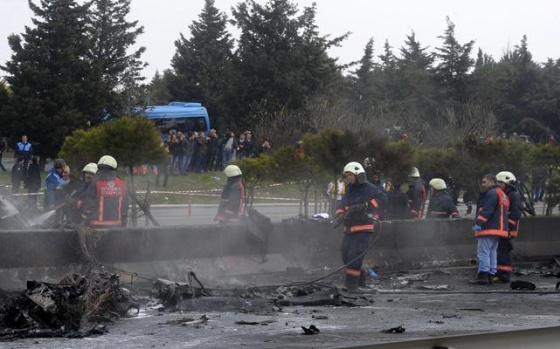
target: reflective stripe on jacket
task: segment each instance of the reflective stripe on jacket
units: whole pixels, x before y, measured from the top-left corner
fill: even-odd
[[[522,215],[521,204],[521,198],[520,194],[515,187],[508,185],[505,190],[509,200],[510,205],[508,211],[508,221],[509,237],[517,237],[519,228],[519,221]]]
[[[497,236],[506,238],[509,236],[508,229],[508,216],[509,200],[507,196],[504,192],[498,185],[494,185],[486,190],[486,191],[480,194],[477,210],[476,224],[480,225],[482,229],[474,234],[476,237],[491,236]]]
[[[373,232],[375,228],[374,224],[380,217],[387,202],[387,196],[385,192],[382,188],[371,183],[357,183],[347,185],[345,194],[342,199],[339,207],[337,213],[345,213],[344,230],[346,233],[365,232]]]
[[[430,198],[426,218],[447,218],[454,217],[458,216],[458,210],[454,204],[452,199],[449,194],[443,191],[436,191]]]

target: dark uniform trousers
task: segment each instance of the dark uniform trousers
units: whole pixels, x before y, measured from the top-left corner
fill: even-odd
[[[359,279],[359,286],[365,286],[365,274],[361,269],[365,256],[365,252],[369,246],[370,239],[373,234],[372,232],[357,232],[355,233],[346,233],[344,235],[341,247],[341,251],[343,262],[346,264],[352,261],[352,263],[348,264],[346,272],[348,276],[354,277],[357,282]]]

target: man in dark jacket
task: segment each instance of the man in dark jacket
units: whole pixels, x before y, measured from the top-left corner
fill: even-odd
[[[431,190],[430,202],[429,203],[426,218],[458,218],[458,211],[450,195],[446,192],[447,186],[444,180],[440,178],[433,178],[429,183]]]
[[[496,178],[501,189],[505,192],[509,199],[508,220],[509,237],[500,237],[497,253],[497,272],[493,279],[494,282],[509,283],[511,279],[512,269],[512,259],[513,241],[518,234],[519,221],[522,215],[521,204],[521,197],[515,186],[516,178],[513,173],[506,171],[497,173]]]
[[[12,167],[11,177],[12,187],[12,193],[16,194],[20,192],[19,191],[21,187],[21,185],[25,178],[25,175],[26,171],[25,171],[22,158],[18,157],[19,158],[16,158],[14,163]]]
[[[33,211],[37,209],[37,193],[41,186],[41,181],[40,168],[38,164],[38,160],[37,157],[33,157],[31,163],[28,167],[27,171],[27,175],[25,179],[25,185],[28,191],[29,196],[28,199],[28,208]]]
[[[344,235],[341,248],[342,259],[346,267],[345,287],[350,292],[358,292],[362,291],[361,287],[365,287],[366,271],[362,269],[363,260],[368,249],[369,241],[377,227],[379,219],[387,202],[387,197],[383,189],[372,184],[367,181],[366,173],[362,165],[357,162],[350,162],[345,166],[343,171],[347,178],[347,183],[346,191],[336,212],[344,227]]]
[[[508,217],[509,199],[502,189],[496,183],[496,178],[490,174],[486,174],[483,178],[481,184],[483,191],[480,195],[477,206],[476,221],[473,230],[477,239],[477,254],[479,262],[477,277],[469,282],[481,285],[487,285],[491,283],[493,278],[497,271],[497,250],[500,238],[506,238],[509,236],[508,227]]]
[[[386,220],[402,220],[410,218],[408,199],[407,195],[401,189],[401,184],[398,180],[393,183],[393,188],[387,192],[387,198],[388,200],[386,214]]]
[[[243,213],[244,188],[241,179],[242,173],[239,167],[235,165],[228,165],[224,171],[225,175],[228,177],[228,181],[221,194],[221,201],[218,210],[218,212],[214,220],[222,224],[227,223],[238,223]]]

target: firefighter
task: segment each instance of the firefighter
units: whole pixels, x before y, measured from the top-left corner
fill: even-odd
[[[453,202],[453,200],[446,190],[447,186],[444,180],[440,178],[434,178],[428,183],[431,191],[430,199],[427,211],[426,218],[458,218],[458,212],[457,208]]]
[[[503,283],[509,283],[511,279],[512,267],[512,259],[513,241],[518,234],[519,221],[522,215],[521,204],[521,198],[520,194],[515,186],[516,178],[513,173],[506,171],[502,171],[497,174],[496,177],[498,184],[508,197],[510,205],[508,211],[508,222],[509,236],[500,238],[497,253],[497,272],[493,279],[494,282]]]
[[[411,172],[409,175],[409,188],[407,192],[409,203],[411,218],[418,219],[422,219],[424,208],[425,203],[427,195],[425,187],[423,182],[420,176],[419,170],[415,167],[413,167]]]
[[[492,283],[493,277],[497,271],[497,250],[500,238],[506,238],[509,236],[508,227],[508,217],[509,199],[502,189],[496,183],[496,176],[487,173],[483,178],[481,184],[483,190],[479,197],[477,208],[475,225],[472,228],[477,239],[477,254],[479,262],[477,277],[469,282],[473,284],[486,285]]]
[[[366,287],[366,271],[362,269],[362,265],[369,243],[370,238],[377,228],[379,218],[384,207],[387,202],[387,197],[384,191],[379,187],[367,182],[366,173],[361,164],[357,162],[350,162],[344,168],[344,174],[346,175],[347,183],[346,191],[336,212],[344,227],[344,235],[341,247],[341,252],[343,261],[346,266],[346,273],[345,286],[348,291],[353,292],[358,292],[362,290],[361,287]]]
[[[107,155],[103,155],[99,160],[97,164],[97,170],[95,178],[85,191],[83,197],[83,214],[86,222],[89,226],[98,228],[127,226],[128,200],[126,183],[116,175],[117,166],[117,162],[114,157]]]
[[[220,206],[219,204],[218,212],[214,220],[220,222],[221,224],[226,223],[238,223],[243,213],[244,187],[241,180],[242,172],[238,166],[234,165],[229,165],[224,169],[224,173],[228,179],[227,183],[222,192]]]

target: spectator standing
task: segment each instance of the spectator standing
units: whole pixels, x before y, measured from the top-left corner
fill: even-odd
[[[206,158],[208,151],[208,138],[206,137],[205,136],[204,132],[201,132],[200,135],[197,140],[197,148],[196,163],[195,172],[198,173],[203,173],[204,169],[204,165],[206,160]]]
[[[242,159],[242,158],[246,157],[245,145],[246,145],[245,133],[241,133],[239,136],[239,138],[237,144],[236,152],[235,156],[236,160]]]
[[[21,138],[21,142],[18,142],[15,149],[14,154],[14,159],[21,158],[23,161],[24,170],[26,171],[28,166],[28,164],[31,159],[33,155],[33,153],[32,144],[28,142],[28,138],[26,134],[23,134]]]
[[[160,179],[162,175],[164,176],[163,181],[163,187],[167,187],[167,185],[171,163],[171,157],[169,154],[169,148],[168,143],[161,142],[161,146],[163,149],[167,156],[162,160],[158,163],[158,174],[156,175],[155,186],[158,187],[159,185]]]
[[[252,134],[251,131],[246,131],[245,136],[245,157],[251,157],[251,158],[255,156],[255,144],[252,138]]]
[[[28,199],[28,209],[33,210],[37,210],[37,193],[41,186],[41,181],[40,168],[38,164],[38,159],[34,156],[32,159],[27,171],[27,175],[25,179],[25,184],[27,188],[29,196]]]
[[[24,180],[26,175],[26,171],[23,164],[23,160],[20,156],[15,159],[14,165],[12,167],[11,179],[12,185],[12,193],[16,194],[20,192],[19,191],[21,187],[21,185]]]
[[[208,134],[207,141],[207,154],[204,167],[206,172],[213,171],[214,169],[215,161],[218,151],[218,137],[215,129],[211,129]]]
[[[235,138],[235,134],[232,132],[227,132],[225,138],[225,140],[223,148],[223,165],[226,165],[233,160],[234,156],[234,151],[238,146],[237,141]]]
[[[184,177],[187,173],[193,157],[196,145],[196,141],[194,137],[194,133],[191,131],[189,131],[186,137],[181,141],[182,153],[181,161],[180,166],[180,175]]]
[[[2,159],[4,151],[5,152],[7,152],[8,148],[6,137],[2,137],[0,141],[0,170],[1,168],[3,172],[6,172],[6,169],[2,163]]]
[[[265,155],[271,152],[271,147],[270,143],[268,139],[265,139],[262,144],[260,148],[260,153]]]

